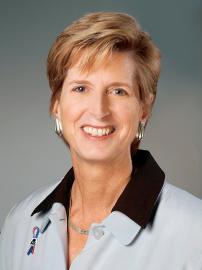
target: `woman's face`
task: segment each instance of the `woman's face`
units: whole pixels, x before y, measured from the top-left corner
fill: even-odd
[[[136,135],[138,127],[140,121],[146,121],[146,117],[143,107],[138,98],[138,87],[134,79],[135,69],[135,65],[130,53],[124,52],[125,53],[115,52],[108,61],[104,62],[98,69],[94,69],[90,72],[82,72],[78,64],[69,69],[62,88],[60,100],[55,103],[54,112],[55,116],[58,117],[61,122],[63,132],[63,136],[69,144],[71,153],[73,157],[90,162],[108,162],[118,158],[124,158],[130,154],[130,146]]]

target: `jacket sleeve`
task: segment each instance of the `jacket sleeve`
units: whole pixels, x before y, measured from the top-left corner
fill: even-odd
[[[5,255],[6,245],[5,247],[6,243],[6,229],[7,217],[6,220],[5,220],[3,225],[1,229],[0,236],[0,269],[3,270],[8,270],[8,268],[6,268]]]
[[[10,260],[12,255],[11,255],[13,251],[12,250],[12,237],[14,230],[14,226],[12,220],[12,212],[16,205],[9,211],[9,212],[0,230],[0,270],[12,270],[9,265],[9,258],[10,256]]]

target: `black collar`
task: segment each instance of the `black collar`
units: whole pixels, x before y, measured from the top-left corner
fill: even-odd
[[[138,150],[134,156],[132,156],[133,168],[131,175],[131,179],[118,199],[112,210],[113,211],[119,211],[125,214],[139,225],[144,228],[149,222],[159,198],[161,193],[162,188],[164,184],[165,175],[153,158],[149,152],[144,150]],[[31,215],[31,216],[39,212],[43,213],[47,211],[52,207],[53,203],[58,202],[64,205],[64,206],[68,215],[69,202],[69,198],[71,189],[74,179],[74,172],[72,167],[58,185],[34,210]]]

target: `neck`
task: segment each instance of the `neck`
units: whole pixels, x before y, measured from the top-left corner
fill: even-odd
[[[99,222],[111,212],[111,210],[122,192],[129,181],[132,170],[132,161],[130,155],[123,155],[123,157],[117,159],[112,162],[100,163],[98,162],[93,164],[88,162],[79,160],[72,155],[72,161],[74,170],[75,178],[72,188],[71,196],[72,202],[71,216],[77,223],[87,224],[93,222]]]

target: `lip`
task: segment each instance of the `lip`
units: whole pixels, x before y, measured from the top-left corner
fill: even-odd
[[[86,126],[98,129],[101,128],[101,129],[106,128],[111,128],[115,129],[113,125],[109,125],[101,126],[95,125],[85,124],[81,126],[81,128],[86,127]]]
[[[99,136],[92,136],[91,134],[87,134],[83,129],[82,127],[86,126],[98,128],[100,127],[96,126],[98,127],[89,125],[85,125],[81,127],[81,131],[84,136],[88,139],[95,141],[101,141],[106,140],[112,137],[113,135],[114,137],[115,130],[115,128],[113,128],[114,130],[113,132],[107,135]],[[113,127],[111,126],[105,126],[108,127]],[[105,127],[101,127],[99,128],[103,128]]]

